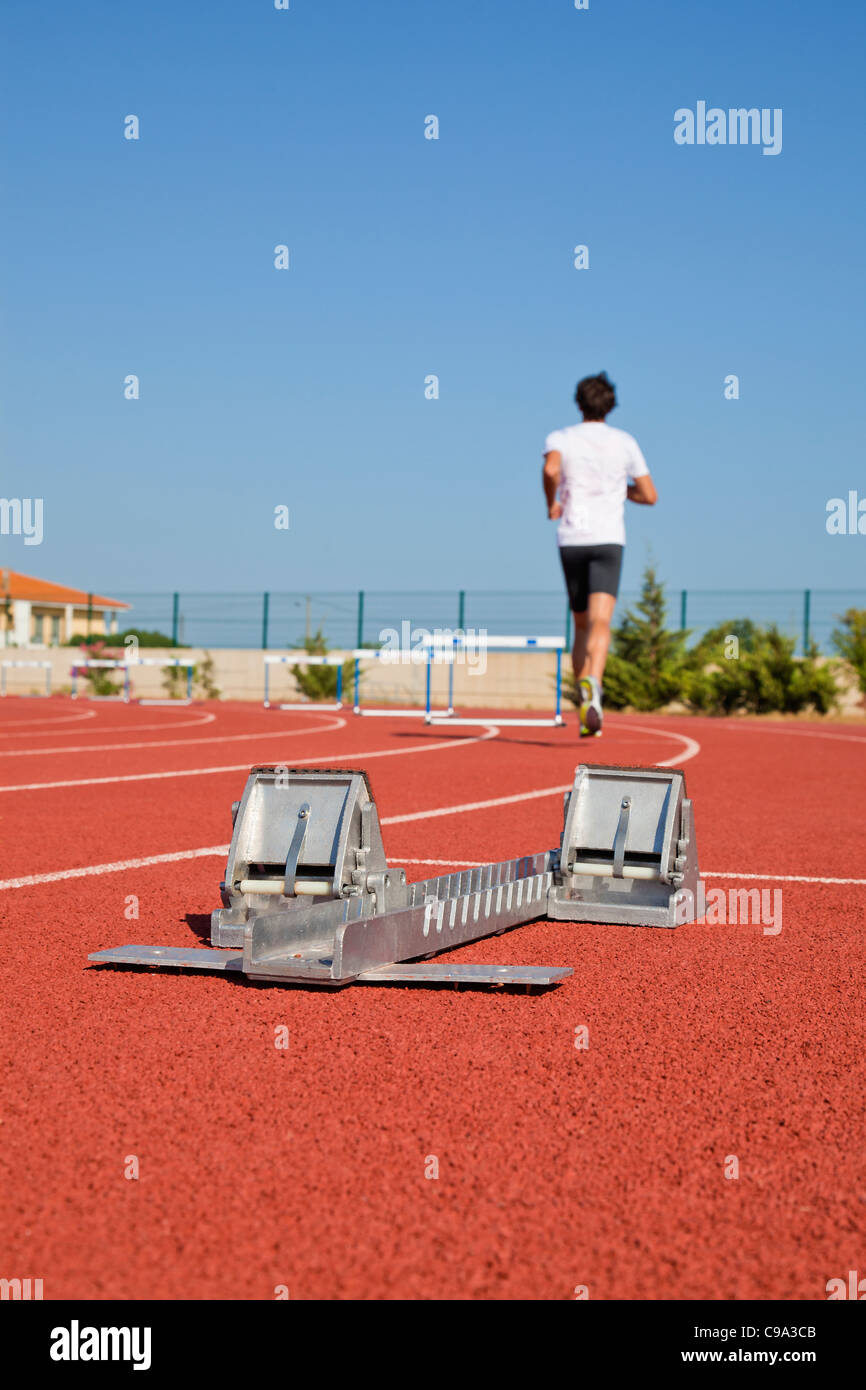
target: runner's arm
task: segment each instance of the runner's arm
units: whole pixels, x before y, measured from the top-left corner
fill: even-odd
[[[548,518],[556,520],[562,515],[562,505],[557,501],[557,494],[561,476],[561,452],[553,450],[545,454],[545,458],[542,478],[544,492],[548,508]]]
[[[628,484],[627,491],[627,498],[636,503],[647,505],[655,505],[658,495],[650,474],[646,472]]]

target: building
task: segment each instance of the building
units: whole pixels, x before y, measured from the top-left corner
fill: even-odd
[[[65,644],[73,637],[117,633],[117,613],[129,609],[130,605],[110,598],[21,574],[3,568],[0,572],[0,647],[45,647]]]

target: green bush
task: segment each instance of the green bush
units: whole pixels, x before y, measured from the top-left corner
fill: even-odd
[[[861,692],[866,693],[866,609],[850,608],[841,618],[841,627],[835,628],[831,634],[831,640],[835,648],[843,659],[850,663],[856,673]]]
[[[219,699],[221,693],[214,680],[214,662],[210,653],[205,651],[201,660],[192,667],[192,694],[205,699]],[[187,689],[188,668],[184,666],[169,666],[164,668],[162,682],[170,698],[185,698]]]
[[[337,677],[338,667],[334,665],[316,665],[310,666],[297,664],[289,668],[302,694],[312,702],[335,701],[337,692]],[[294,645],[311,655],[327,655],[329,650],[322,630],[317,628],[317,632]],[[342,664],[342,679],[344,698],[350,689],[353,678],[354,662],[351,658]]]
[[[118,669],[101,667],[89,668],[83,666],[73,666],[73,672],[77,669],[80,677],[84,679],[88,688],[88,693],[95,696],[121,695],[123,687],[123,676],[118,680]],[[107,649],[103,638],[80,643],[81,660],[114,660],[119,659],[118,651]]]
[[[651,564],[644,572],[640,599],[614,630],[604,678],[604,698],[607,708],[653,711],[679,700],[692,710],[710,714],[796,712],[811,710],[824,714],[833,707],[838,694],[831,666],[817,663],[818,652],[813,644],[802,659],[794,658],[795,639],[784,636],[774,624],[764,628],[745,617],[722,623],[703,635],[691,649],[687,648],[688,631],[666,628],[667,609],[663,588]],[[860,683],[866,682],[866,611],[851,610],[843,620],[847,631],[833,636],[839,649],[863,675]],[[566,688],[567,696],[578,706],[581,699],[572,682]]]
[[[111,634],[111,641],[123,648],[126,637],[134,637],[139,647],[160,648],[174,648],[180,646],[166,635],[154,630],[145,630],[133,628],[129,628],[117,634]],[[80,636],[69,638],[64,645],[77,646],[84,646],[97,644],[105,642],[105,634],[92,634],[88,636]]]
[[[718,626],[705,634],[690,654],[691,666],[684,683],[684,697],[691,708],[710,714],[794,712],[810,710],[823,714],[833,707],[837,694],[832,668],[817,663],[817,650],[813,645],[802,659],[794,658],[796,639],[781,634],[774,623],[763,629],[746,618]]]

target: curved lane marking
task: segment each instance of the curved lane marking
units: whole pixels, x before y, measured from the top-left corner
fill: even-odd
[[[49,782],[0,786],[1,793],[112,784],[220,774],[239,771],[249,772],[249,761],[241,764],[95,778],[72,779]],[[497,730],[486,730],[484,734],[477,737],[455,739],[403,748],[368,751],[364,750],[332,752],[305,758],[292,760],[292,766],[318,765],[336,762],[345,763],[347,759],[360,760],[432,752],[486,741],[496,736]],[[289,732],[293,733],[312,732],[309,730],[282,731],[282,738]],[[242,737],[258,737],[251,735]]]

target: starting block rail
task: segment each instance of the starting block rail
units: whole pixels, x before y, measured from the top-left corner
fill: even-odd
[[[31,698],[43,698],[51,696],[52,682],[52,662],[45,660],[29,660],[5,659],[0,662],[0,696],[4,697],[8,694],[7,687],[7,668],[30,668],[43,669],[45,673],[45,689]]]
[[[232,806],[234,827],[221,894],[223,906],[211,915],[211,949],[131,945],[94,952],[87,958],[96,963],[224,972],[270,983],[341,987],[351,983],[449,983],[552,985],[573,973],[570,967],[459,965],[431,961],[436,954],[541,918],[668,928],[694,919],[699,871],[692,813],[681,770],[580,765],[566,800],[563,833],[556,849],[407,883],[405,870],[387,865],[375,801],[365,772],[254,767],[240,801]]]

